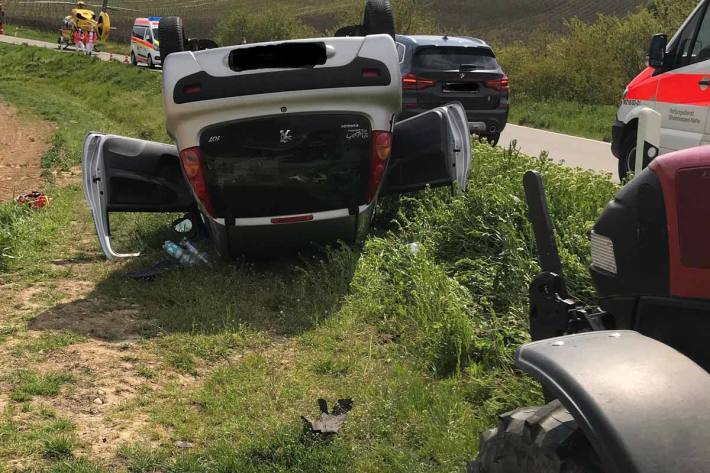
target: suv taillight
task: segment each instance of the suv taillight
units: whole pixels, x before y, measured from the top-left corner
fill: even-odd
[[[372,202],[382,182],[392,150],[392,133],[384,131],[373,131],[371,135],[370,175],[369,180],[367,202]]]
[[[180,152],[180,159],[186,176],[195,194],[201,203],[207,213],[211,216],[215,214],[213,205],[207,189],[206,178],[204,167],[201,157],[200,147],[194,147],[188,148]]]
[[[509,79],[505,74],[502,78],[494,80],[490,80],[485,82],[486,87],[490,88],[497,91],[505,92],[509,92]]]
[[[420,78],[410,72],[402,76],[402,86],[404,90],[420,90],[432,87],[436,84],[436,80]]]

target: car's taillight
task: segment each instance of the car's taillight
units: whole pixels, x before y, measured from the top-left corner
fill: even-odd
[[[382,182],[392,150],[392,133],[384,131],[372,131],[371,142],[370,172],[367,201],[372,202]]]
[[[213,205],[210,198],[207,187],[205,171],[201,156],[200,147],[192,147],[184,150],[180,152],[180,158],[186,176],[195,194],[203,206],[205,211],[211,216],[215,214]]]
[[[436,84],[436,80],[422,78],[410,73],[408,73],[402,76],[402,86],[404,90],[420,90],[432,87]]]
[[[508,92],[509,90],[509,79],[505,74],[502,78],[494,80],[490,80],[485,82],[486,87],[490,88],[497,91]]]

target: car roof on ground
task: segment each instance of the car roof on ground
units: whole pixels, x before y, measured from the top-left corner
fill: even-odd
[[[396,41],[406,44],[420,46],[465,46],[490,48],[490,46],[484,41],[480,39],[471,37],[453,36],[416,35],[396,35]]]

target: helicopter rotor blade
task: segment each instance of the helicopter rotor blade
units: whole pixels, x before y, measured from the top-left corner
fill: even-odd
[[[85,4],[94,8],[100,8],[102,12],[103,11],[109,11],[113,10],[116,11],[120,11],[137,12],[138,10],[128,8],[120,7],[109,6],[107,1],[103,1],[105,2],[101,5],[91,4]]]
[[[28,5],[37,4],[51,4],[68,5],[72,5],[72,6],[76,5],[76,2],[63,1],[53,0],[38,0],[36,1],[26,1],[16,2],[19,4],[30,4]]]
[[[17,2],[17,4],[28,5],[45,4],[68,5],[72,6],[76,6],[77,2],[56,0],[37,0],[33,1],[28,0],[24,1]],[[99,8],[103,11],[109,10],[122,11],[133,12],[137,12],[138,10],[127,8],[121,7],[107,6],[108,1],[104,1],[105,7],[102,5],[90,4],[86,3],[85,5],[88,7]]]

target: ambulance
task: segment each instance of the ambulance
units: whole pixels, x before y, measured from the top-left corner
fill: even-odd
[[[151,17],[147,18],[137,18],[134,22],[131,39],[131,48],[130,59],[132,65],[144,64],[152,69],[162,64],[161,59],[159,43],[159,28],[160,17]]]
[[[671,40],[664,34],[655,35],[652,39],[649,54],[649,66],[634,79],[626,88],[612,133],[612,152],[619,160],[619,175],[623,178],[629,171],[634,169],[639,113],[645,106],[662,114],[660,149],[661,154],[710,143],[710,0],[702,0]]]

